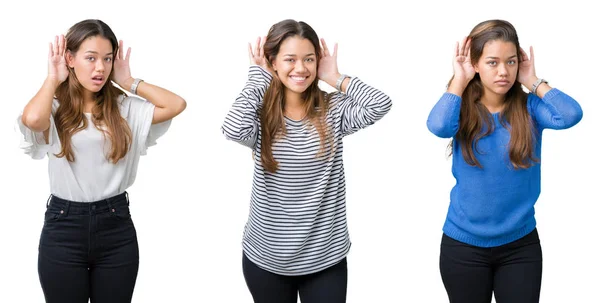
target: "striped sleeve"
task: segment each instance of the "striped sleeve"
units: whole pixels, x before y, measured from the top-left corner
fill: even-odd
[[[361,129],[373,124],[387,114],[391,108],[392,102],[389,96],[378,90],[365,84],[358,78],[354,77],[350,81],[347,88],[346,94],[337,94],[340,96],[337,107],[341,118],[341,131],[343,136],[351,134]]]
[[[236,99],[226,117],[221,129],[226,138],[230,140],[235,141],[251,148],[253,148],[257,140],[259,125],[258,113],[266,90],[271,82],[272,77],[265,69],[255,65],[249,68],[249,74],[247,83],[242,91]]]

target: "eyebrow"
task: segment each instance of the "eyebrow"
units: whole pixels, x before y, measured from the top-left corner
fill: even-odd
[[[298,55],[294,54],[284,54],[284,56],[290,56],[294,57]],[[311,56],[315,56],[315,55],[314,53],[310,53],[304,56],[306,57]]]
[[[499,57],[489,56],[487,57],[485,58],[487,59],[499,59]],[[510,57],[507,59],[511,59],[517,57],[517,55],[514,55]]]
[[[90,50],[89,50],[84,53],[87,53],[98,54],[98,52]],[[105,54],[107,55],[105,56],[112,55],[112,52],[110,52]]]

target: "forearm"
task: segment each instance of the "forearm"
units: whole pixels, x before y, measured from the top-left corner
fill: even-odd
[[[23,124],[33,131],[36,132],[42,132],[48,129],[50,125],[50,118],[52,111],[52,104],[56,90],[60,84],[59,82],[49,77],[44,82],[42,86],[35,96],[31,99],[25,107],[23,112],[22,119]]]

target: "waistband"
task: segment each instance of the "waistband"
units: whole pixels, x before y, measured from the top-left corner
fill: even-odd
[[[110,211],[115,212],[116,207],[129,207],[129,199],[127,191],[112,197],[92,202],[80,202],[63,199],[53,195],[48,198],[47,205],[47,209],[55,210],[62,214],[70,213],[73,214],[85,214],[106,212]]]

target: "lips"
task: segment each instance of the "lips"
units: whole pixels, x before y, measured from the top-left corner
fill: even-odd
[[[507,80],[501,80],[494,82],[499,85],[508,85],[511,83]]]
[[[95,84],[100,85],[104,83],[104,77],[102,76],[96,76],[92,77],[92,82]]]
[[[306,76],[290,76],[290,80],[291,78],[294,82],[301,83],[302,83],[307,80],[308,77]]]

